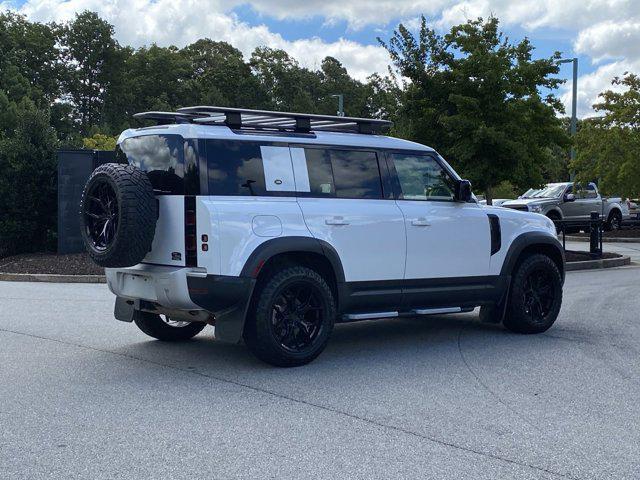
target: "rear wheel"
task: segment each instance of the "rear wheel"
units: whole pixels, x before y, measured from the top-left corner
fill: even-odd
[[[525,258],[518,267],[513,277],[507,313],[503,322],[505,327],[514,332],[527,334],[544,332],[552,326],[558,316],[562,301],[562,280],[560,272],[552,259],[545,255],[535,254]]]
[[[250,309],[244,334],[245,342],[254,355],[260,359],[275,366],[288,367],[303,365],[315,359],[325,348],[333,328],[336,312],[336,308],[333,293],[326,281],[318,272],[304,266],[290,266],[276,272],[259,287]]]
[[[152,337],[162,341],[182,341],[190,339],[202,331],[205,327],[207,323],[199,322],[190,322],[173,320],[169,317],[159,315],[147,312],[136,312],[134,321],[141,331]]]

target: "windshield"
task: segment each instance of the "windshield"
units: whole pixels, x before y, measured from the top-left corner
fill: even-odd
[[[547,186],[540,190],[532,194],[529,198],[557,198],[561,196],[566,188],[566,184],[548,184]]]
[[[541,191],[538,189],[530,188],[530,189],[520,196],[520,198],[530,198],[538,192]]]

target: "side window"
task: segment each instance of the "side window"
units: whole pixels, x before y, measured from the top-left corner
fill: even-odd
[[[323,149],[313,149],[305,148],[304,154],[306,165],[306,170],[308,174],[308,180],[310,196],[315,197],[331,197],[335,196],[335,189],[333,172],[330,157],[329,150]]]
[[[309,196],[316,197],[330,197],[360,199],[382,199],[382,187],[377,155],[373,152],[335,149],[305,148],[304,154],[308,179],[308,189],[297,189],[301,192],[309,192]],[[292,148],[292,155],[294,163],[300,149]],[[306,179],[297,184],[306,184]]]
[[[595,185],[592,183],[587,184],[586,198],[593,199],[597,198],[597,194]]]
[[[401,198],[405,200],[419,200],[454,201],[455,182],[448,172],[442,168],[433,156],[427,155],[417,155],[397,153],[392,153],[390,157],[395,167],[401,192]]]
[[[129,138],[123,141],[116,150],[117,161],[133,165],[146,172],[155,190],[163,193],[184,194],[184,153],[182,137],[177,135],[148,135]]]
[[[210,195],[250,196],[265,195],[266,191],[264,171],[261,157],[260,146],[254,142],[223,141],[217,140],[209,140],[206,144],[207,166],[208,171],[209,191]]]
[[[279,146],[267,145],[249,141],[206,140],[206,151],[209,188],[210,195],[248,196],[294,196],[295,189],[294,176],[289,148],[285,146]]]
[[[376,154],[372,152],[360,151],[330,150],[331,161],[334,177],[336,197],[341,198],[355,198],[378,199],[382,199],[382,187],[379,167]]]

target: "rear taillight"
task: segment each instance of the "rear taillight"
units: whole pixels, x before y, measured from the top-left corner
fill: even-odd
[[[193,267],[197,267],[197,252],[198,248],[197,241],[196,214],[195,197],[191,196],[185,196],[185,251],[186,255],[185,262],[186,266]]]
[[[196,224],[196,212],[193,210],[186,210],[185,215],[185,222],[186,226],[195,226]]]

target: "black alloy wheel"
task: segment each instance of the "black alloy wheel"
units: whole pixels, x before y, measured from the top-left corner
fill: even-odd
[[[322,292],[313,284],[306,282],[296,282],[285,287],[277,294],[272,306],[271,317],[272,332],[278,343],[284,350],[296,353],[301,352],[311,346],[322,331],[325,310],[321,296]]]
[[[86,231],[86,238],[91,242],[91,246],[97,251],[104,251],[109,248],[115,239],[118,228],[118,205],[117,196],[112,186],[105,178],[92,184],[90,189],[86,193],[86,200],[83,204],[83,209],[84,223]]]
[[[503,320],[503,324],[508,330],[518,333],[530,334],[543,332],[549,329],[557,319],[561,308],[563,292],[563,282],[561,272],[555,262],[548,256],[544,254],[531,254],[524,258],[515,269],[512,279],[506,314]]]
[[[553,308],[555,296],[552,277],[549,271],[545,269],[540,268],[531,272],[525,279],[523,291],[523,302],[525,314],[530,317],[531,321],[535,323],[543,323]]]
[[[247,315],[243,335],[246,345],[255,356],[272,365],[283,367],[291,367],[304,365],[316,358],[326,347],[332,331],[337,313],[333,290],[325,278],[316,271],[306,266],[286,265],[270,267],[258,281]]]
[[[140,263],[151,249],[156,227],[158,207],[153,188],[146,173],[131,165],[109,163],[101,165],[95,169],[86,184],[82,195],[79,214],[81,227],[81,235],[87,251],[95,263],[106,268],[127,267]]]

